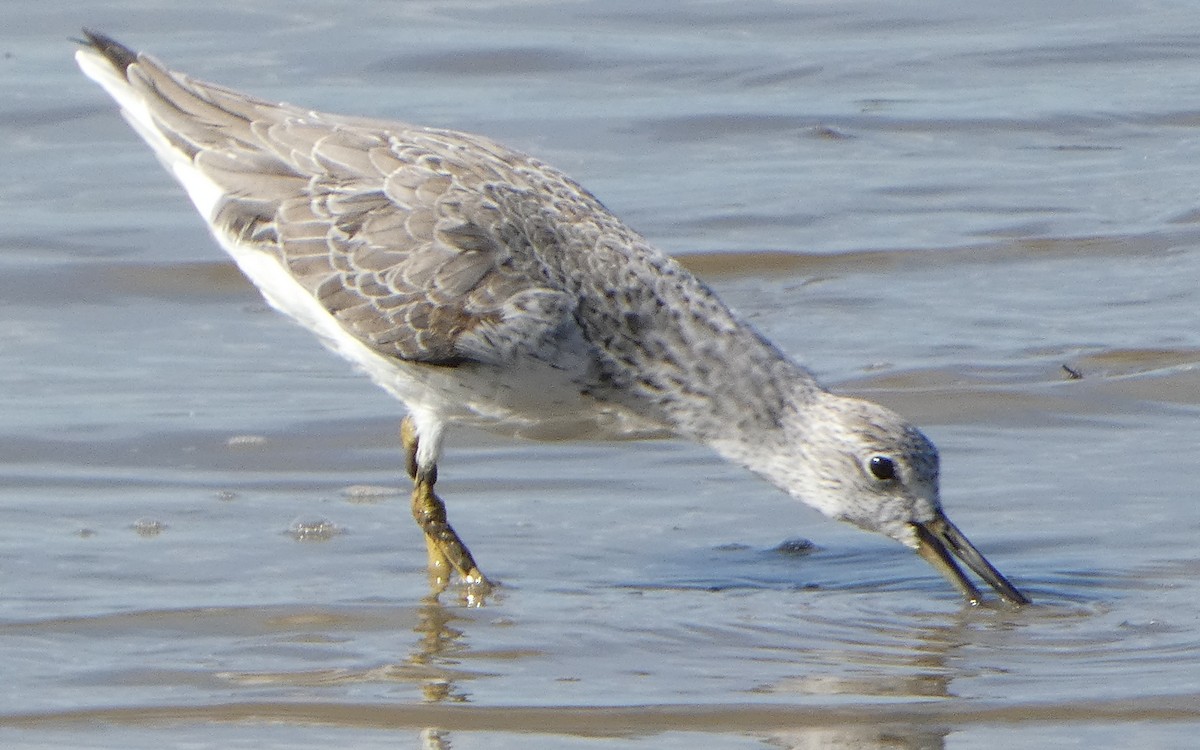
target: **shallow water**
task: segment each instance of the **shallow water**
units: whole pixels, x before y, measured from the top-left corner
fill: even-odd
[[[379,747],[530,748],[1191,746],[1200,727],[1200,517],[1191,476],[1197,450],[1200,242],[1195,164],[1200,163],[1200,19],[1188,3],[1020,3],[989,10],[955,3],[706,3],[647,10],[635,2],[412,3],[345,6],[211,3],[191,11],[137,0],[28,9],[0,33],[0,143],[8,177],[0,191],[0,583],[0,743],[7,747]],[[668,441],[617,445],[519,443],[468,432],[453,433],[440,484],[456,525],[502,591],[482,609],[428,599],[421,539],[409,518],[395,432],[403,409],[266,307],[219,253],[182,196],[93,85],[74,70],[68,38],[85,22],[198,75],[275,99],[483,132],[565,168],[638,229],[706,276],[734,306],[838,389],[866,394],[913,416],[940,446],[949,514],[1036,606],[968,608],[933,570],[901,546],[825,520],[700,448]]]

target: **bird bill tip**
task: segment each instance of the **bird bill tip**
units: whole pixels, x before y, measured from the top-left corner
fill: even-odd
[[[918,554],[946,577],[964,596],[972,606],[982,604],[983,598],[979,591],[959,566],[960,561],[987,583],[1006,602],[1017,606],[1029,604],[1030,599],[1009,582],[946,517],[940,515],[931,522],[912,524],[916,535]]]

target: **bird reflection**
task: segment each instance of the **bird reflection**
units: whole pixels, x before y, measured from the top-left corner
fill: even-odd
[[[413,666],[428,673],[419,680],[424,703],[469,703],[469,694],[458,684],[453,667],[458,665],[455,655],[464,653],[467,649],[463,631],[450,624],[458,618],[453,612],[442,605],[435,591],[424,598],[417,612],[417,623],[413,630],[419,637],[408,661]],[[451,750],[450,733],[439,727],[427,727],[420,732],[420,750]]]
[[[825,728],[806,728],[801,730],[780,732],[763,739],[766,747],[790,750],[804,750],[819,748],[825,750],[942,750],[949,730],[929,727],[916,724],[898,724],[894,726],[857,725]]]
[[[435,728],[427,728],[421,731],[420,738],[421,742],[420,746],[421,750],[451,750],[451,746],[448,732]]]
[[[458,662],[454,657],[465,652],[467,647],[462,630],[451,625],[459,618],[449,609],[442,605],[435,593],[423,599],[417,611],[417,623],[413,630],[419,637],[408,661],[422,673],[421,686],[423,698],[426,703],[464,703],[469,701],[469,695],[461,686],[456,678]]]
[[[1007,632],[1027,621],[1028,611],[997,607],[982,619],[979,608],[964,608],[957,616],[931,613],[901,625],[888,619],[869,615],[857,618],[853,627],[873,633],[847,639],[830,639],[822,649],[805,651],[810,658],[799,658],[793,674],[753,688],[749,692],[774,696],[766,703],[749,706],[733,697],[729,708],[707,707],[704,733],[717,745],[718,737],[760,744],[765,750],[823,748],[866,750],[942,750],[948,737],[972,721],[950,708],[958,703],[954,682],[963,674],[955,664],[963,649],[1005,638]],[[421,601],[413,631],[418,637],[408,661],[427,704],[468,703],[473,699],[463,685],[476,674],[461,667],[470,652],[467,634],[471,621],[457,601],[444,606],[435,594]],[[552,711],[549,725],[545,707],[514,707],[505,712],[507,731],[538,732],[561,737],[622,737],[696,731],[697,708],[681,705],[676,707],[650,706],[600,712],[563,708]],[[478,732],[454,723],[426,727],[420,734],[419,747],[429,750],[449,750],[454,731]],[[842,618],[830,616],[829,626],[846,625]]]

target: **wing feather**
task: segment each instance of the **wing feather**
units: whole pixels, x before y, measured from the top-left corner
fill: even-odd
[[[204,176],[188,189],[224,240],[273,255],[348,333],[384,356],[441,364],[507,362],[557,336],[574,336],[576,297],[544,261],[557,239],[535,194],[547,192],[545,184],[531,185],[525,178],[546,168],[483,137],[367,119],[339,117],[269,102],[169,71],[151,56],[139,55],[106,38],[90,34],[89,66],[111,65],[113,71],[96,74],[122,103],[136,108],[137,125],[185,183],[188,168]],[[125,80],[135,95],[124,95]]]

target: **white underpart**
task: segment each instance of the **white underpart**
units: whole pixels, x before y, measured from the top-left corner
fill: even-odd
[[[395,388],[386,381],[394,380],[395,366],[349,335],[318,301],[300,285],[276,258],[262,251],[236,242],[224,232],[213,231],[213,235],[270,304],[318,335],[324,343],[346,358],[359,364],[391,391]],[[211,228],[215,215],[226,195],[223,189],[195,166],[191,158],[172,146],[160,129],[138,91],[102,57],[92,50],[84,49],[76,52],[76,59],[83,72],[102,86],[119,104],[123,115],[133,128],[150,146],[163,165],[181,184],[201,215]]]
[[[75,57],[82,72],[105,89],[118,104],[122,114],[131,126],[147,143],[166,168],[183,186],[205,220],[211,221],[215,209],[225,192],[197,171],[188,156],[175,149],[162,133],[140,93],[130,85],[124,74],[117,71],[110,62],[94,50],[86,48],[77,51]]]

